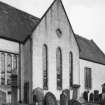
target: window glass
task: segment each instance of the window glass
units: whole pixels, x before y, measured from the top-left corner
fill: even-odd
[[[85,88],[87,89],[91,89],[92,87],[92,82],[91,77],[92,79],[91,75],[92,77],[91,72],[91,68],[85,67]]]
[[[72,88],[73,84],[73,56],[72,52],[70,52],[69,57],[69,61],[70,73],[70,88]]]
[[[57,76],[57,89],[60,90],[62,89],[62,53],[60,48],[57,48],[56,55],[56,62]]]
[[[43,87],[45,90],[48,89],[48,50],[46,45],[44,45],[43,48],[43,53],[42,51],[43,55],[42,53],[43,59]]]
[[[1,53],[1,85],[5,85],[5,53]]]

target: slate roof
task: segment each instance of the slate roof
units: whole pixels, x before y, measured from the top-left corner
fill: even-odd
[[[32,34],[32,32],[34,28],[37,24],[39,20],[40,19],[29,14],[19,10],[4,3],[0,1],[0,37],[13,40],[16,41],[23,42],[28,35]]]
[[[0,38],[3,38],[11,40],[20,42],[24,42],[28,37],[29,36],[30,36],[35,28],[38,24],[40,20],[40,19],[36,17],[22,11],[8,5],[0,1]],[[80,58],[86,60],[87,60],[98,63],[103,64],[105,65],[105,56],[104,54],[95,43],[94,41],[90,40],[89,40],[78,35],[74,35],[76,36],[76,39],[80,49]]]
[[[93,40],[89,40],[85,38],[78,35],[75,35],[77,40],[78,46],[79,44],[80,52],[80,58],[82,59],[91,61],[97,63],[104,64],[105,66],[105,55],[101,50],[95,43]]]

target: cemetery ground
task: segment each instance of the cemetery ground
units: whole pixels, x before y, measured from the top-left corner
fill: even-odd
[[[64,89],[60,95],[60,97],[59,95],[60,99],[59,101],[57,100],[55,95],[51,92],[47,92],[44,96],[44,92],[43,89],[42,89],[38,87],[39,88],[34,89],[33,94],[33,104],[26,104],[29,103],[27,99],[26,98],[24,102],[18,101],[20,102],[17,102],[14,100],[13,99],[12,104],[0,104],[1,105],[105,105],[105,88],[102,89],[102,93],[100,93],[100,95],[98,90],[94,90],[94,92],[90,92],[89,94],[89,91],[84,91],[83,96],[82,95],[80,99],[77,99],[77,94],[74,94],[76,92],[73,92],[73,95],[74,96],[70,97],[70,90],[68,89]]]

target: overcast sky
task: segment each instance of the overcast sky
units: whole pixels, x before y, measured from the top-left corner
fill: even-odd
[[[73,28],[74,32],[80,35],[89,39],[93,39],[97,44],[104,52],[105,54],[105,0],[62,0],[63,3],[67,13],[70,21]],[[54,0],[0,0],[1,1],[5,2],[15,7],[25,11],[35,16],[40,17],[41,17],[53,1]]]

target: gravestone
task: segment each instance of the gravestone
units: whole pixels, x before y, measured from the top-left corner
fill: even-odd
[[[36,99],[36,95],[33,95],[33,102],[36,103],[37,102]]]
[[[72,104],[74,105],[81,105],[81,103],[77,101]]]
[[[102,99],[102,94],[99,94],[99,102],[101,105]]]
[[[67,95],[69,101],[70,97],[70,90],[68,89],[66,89],[61,92],[66,95]]]
[[[90,93],[89,99],[89,103],[90,101],[92,103],[94,100],[94,94],[92,93]]]
[[[12,74],[11,77],[11,102],[12,104],[16,104],[17,102],[17,75],[16,74]]]
[[[95,103],[99,103],[99,91],[98,90],[94,90],[94,101]]]
[[[48,92],[45,96],[44,101],[44,105],[57,105],[57,101],[55,96],[53,96],[55,95],[50,92]]]
[[[102,94],[105,93],[105,83],[103,84],[102,85]]]
[[[0,105],[6,104],[6,93],[0,90]]]
[[[39,87],[37,88],[33,91],[33,98],[35,103],[37,102],[39,105],[43,105],[43,100],[44,100],[44,92],[43,92],[43,89],[40,88]],[[37,101],[35,102],[35,101]]]
[[[68,96],[65,94],[63,92],[60,96],[60,105],[68,105]]]
[[[70,101],[69,99],[68,105],[72,105],[77,101],[73,99],[72,99]]]
[[[101,104],[104,105],[105,105],[105,83],[103,83],[102,86],[102,97]]]
[[[33,93],[36,97],[36,101],[38,102],[43,101],[44,97],[44,93],[43,89],[42,89],[38,87],[39,88],[36,88],[33,92]]]
[[[73,84],[72,88],[73,90],[73,99],[76,100],[77,100],[78,96],[78,90],[80,87],[81,86],[77,84]]]
[[[82,104],[86,103],[85,102],[84,98],[81,96],[80,96],[78,101]]]
[[[83,96],[83,97],[87,103],[88,101],[88,91],[84,91]]]
[[[81,103],[76,100],[72,99],[73,100],[69,100],[69,104],[67,105],[81,105]]]
[[[102,105],[105,105],[105,93],[103,93],[102,96]]]

